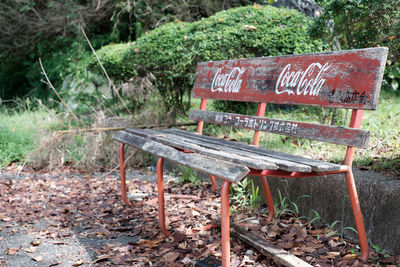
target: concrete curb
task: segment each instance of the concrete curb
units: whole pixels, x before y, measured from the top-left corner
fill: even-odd
[[[363,215],[369,243],[371,245],[376,245],[390,253],[396,255],[400,254],[400,207],[399,203],[400,189],[400,180],[394,180],[379,173],[355,169],[353,170],[360,203]],[[278,188],[283,197],[287,197],[299,207],[300,215],[315,218],[314,210],[318,212],[321,218],[320,223],[328,225],[336,221],[342,221],[342,223],[336,223],[338,232],[342,232],[342,227],[355,227],[354,221],[344,176],[343,174],[333,175],[309,178],[299,179],[270,178],[268,179],[275,202],[279,201]],[[352,240],[358,241],[358,236],[354,231],[348,230],[344,230],[344,236]],[[254,177],[254,181],[261,187],[258,177]]]

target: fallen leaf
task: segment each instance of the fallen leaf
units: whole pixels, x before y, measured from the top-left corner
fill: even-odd
[[[147,247],[154,247],[158,246],[158,244],[164,241],[164,238],[162,238],[160,239],[155,241],[147,240],[143,240],[139,241],[139,245],[141,245]]]
[[[42,241],[40,240],[34,240],[36,241],[32,241],[29,243],[33,246],[39,246],[40,245]]]
[[[84,264],[84,260],[82,259],[80,260],[79,260],[76,262],[71,265],[73,266],[80,266]]]
[[[357,254],[348,254],[344,256],[343,259],[348,260],[352,260],[358,257]]]
[[[42,256],[38,256],[36,257],[32,257],[32,261],[33,260],[37,262],[39,262],[43,261],[43,257]]]
[[[2,220],[5,222],[10,222],[11,220],[11,218],[9,217],[2,217]]]
[[[169,252],[164,255],[163,256],[164,261],[167,263],[174,263],[176,260],[180,255],[178,252]]]
[[[260,9],[263,7],[260,5],[255,3],[253,6],[254,9]]]
[[[31,246],[29,247],[24,249],[24,251],[28,253],[32,253],[36,252],[37,248],[38,247]]]
[[[7,255],[16,255],[19,250],[19,248],[8,248],[6,252]]]
[[[243,30],[254,31],[254,30],[258,30],[258,28],[254,26],[250,25],[244,25],[243,28]]]

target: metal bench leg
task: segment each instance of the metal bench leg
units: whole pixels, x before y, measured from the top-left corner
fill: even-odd
[[[157,165],[157,178],[158,198],[158,208],[159,222],[162,233],[166,236],[169,237],[172,235],[167,231],[165,223],[165,218],[164,197],[164,192],[163,171],[163,163],[164,159],[162,158],[158,158]]]
[[[229,203],[229,189],[231,182],[227,181],[224,181],[221,188],[221,236],[222,258],[222,267],[229,267],[230,265],[230,226]]]
[[[213,192],[217,189],[215,176],[210,175],[212,176],[210,176],[211,185],[211,189]]]
[[[360,206],[353,175],[351,168],[350,170],[345,173],[345,176],[351,203],[353,213],[358,234],[360,242],[361,252],[361,260],[366,263],[368,260],[369,254],[368,256],[369,251],[367,238],[365,229],[362,215]]]
[[[260,176],[264,193],[267,203],[269,210],[269,215],[267,219],[268,222],[272,221],[275,215],[275,212],[273,200],[267,178],[266,176]]]
[[[119,153],[120,159],[120,172],[121,188],[122,198],[124,203],[128,206],[132,206],[132,205],[128,199],[126,194],[127,188],[126,189],[126,184],[125,159],[124,147],[125,145],[126,144],[122,143],[120,145],[120,155]]]

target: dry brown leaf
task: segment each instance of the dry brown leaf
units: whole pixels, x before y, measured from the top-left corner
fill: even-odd
[[[251,31],[258,30],[258,28],[252,25],[244,25],[243,28],[243,30]]]
[[[82,259],[80,260],[79,260],[76,262],[71,265],[73,266],[80,266],[84,264],[84,260]]]
[[[11,218],[6,216],[4,217],[2,217],[2,221],[6,222],[10,222],[11,220]]]
[[[32,257],[32,261],[33,260],[37,262],[39,262],[43,261],[43,257],[42,256],[38,256],[36,257]]]
[[[179,252],[169,252],[167,253],[162,256],[165,262],[168,263],[174,263],[179,256],[180,256]]]
[[[29,247],[24,249],[24,251],[28,253],[32,253],[36,252],[37,248],[38,247],[31,246]]]
[[[40,240],[34,240],[36,241],[32,241],[29,243],[33,246],[39,246],[40,245],[42,241]]]
[[[7,255],[16,255],[18,253],[19,249],[20,248],[8,248],[6,252]]]
[[[348,260],[352,260],[358,257],[357,254],[353,254],[352,253],[345,255],[343,258],[343,259]]]

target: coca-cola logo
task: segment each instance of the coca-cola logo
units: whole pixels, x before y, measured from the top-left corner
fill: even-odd
[[[319,95],[320,91],[326,80],[323,77],[325,73],[331,66],[331,64],[326,63],[323,65],[317,62],[311,64],[304,70],[291,70],[291,64],[287,64],[282,71],[279,76],[275,89],[275,93],[278,94],[286,93],[288,94],[305,95],[315,96]]]
[[[241,78],[246,69],[244,68],[235,67],[229,72],[231,73],[222,73],[222,69],[220,67],[217,71],[214,76],[211,87],[211,92],[217,92],[234,93],[238,93],[240,90],[242,82]]]

